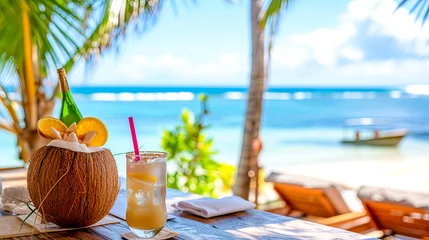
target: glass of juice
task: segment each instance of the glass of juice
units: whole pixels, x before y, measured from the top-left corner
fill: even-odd
[[[139,161],[134,152],[130,152],[126,154],[127,164],[127,203],[126,222],[134,234],[141,238],[152,238],[161,231],[165,224],[167,219],[167,214],[165,201],[166,197],[166,163],[167,153],[163,152],[149,151],[141,151]]]

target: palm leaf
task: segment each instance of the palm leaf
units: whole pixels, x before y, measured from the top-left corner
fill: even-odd
[[[132,28],[140,33],[156,22],[159,12],[165,0],[67,0],[28,0],[29,16],[32,26],[32,42],[37,46],[38,70],[41,79],[46,78],[49,72],[55,72],[54,69],[67,65],[69,69],[81,56],[90,61],[110,48],[117,49],[125,34]],[[0,38],[5,41],[0,41],[0,52],[5,53],[8,59],[12,59],[15,64],[16,71],[20,72],[19,76],[23,76],[22,70],[24,55],[22,50],[23,42],[20,14],[22,7],[17,0],[5,0],[0,3]]]
[[[280,18],[282,15],[293,1],[291,0],[270,0],[272,1],[268,1],[266,9],[261,19],[261,27],[265,29],[266,24],[273,18]]]
[[[25,0],[29,10],[28,14],[31,25],[31,41],[37,52],[34,54],[37,60],[35,65],[37,74],[36,81],[46,79],[50,73],[54,73],[56,68],[64,66],[67,71],[82,57],[90,62],[87,66],[91,67],[96,57],[113,48],[117,50],[126,33],[132,30],[141,33],[156,22],[161,8],[166,0],[37,0]],[[21,14],[23,10],[22,1],[10,0],[2,0],[0,4],[0,62],[0,82],[1,86],[14,85],[13,91],[22,93],[22,99],[25,100],[27,91],[24,79],[24,62],[22,21]],[[50,100],[54,99],[58,86],[52,92]],[[27,112],[24,105],[19,112]],[[38,93],[44,88],[37,88]]]
[[[59,87],[47,88],[45,84],[49,74],[56,72],[55,69],[64,66],[69,70],[81,57],[91,61],[87,66],[92,66],[95,58],[112,48],[117,50],[120,42],[132,26],[135,31],[141,32],[153,25],[156,21],[164,0],[1,0],[0,5],[0,99],[3,106],[0,106],[0,128],[18,135],[23,131],[34,130],[37,118],[43,116],[49,109],[43,111],[37,108],[36,104],[54,100]],[[27,160],[30,149],[23,148],[24,140],[18,137],[18,142],[21,147],[20,156]],[[19,98],[19,102],[11,99],[12,93]]]
[[[267,2],[267,6],[265,10],[261,19],[261,28],[266,30],[267,24],[269,24],[268,33],[267,59],[267,62],[265,68],[265,77],[266,81],[268,80],[270,71],[271,61],[272,54],[271,53],[274,46],[274,42],[278,29],[280,21],[284,13],[288,8],[293,1],[291,0],[272,0]]]
[[[136,31],[141,33],[146,30],[148,26],[152,26],[156,21],[165,0],[136,0],[134,1],[124,0],[122,1],[108,1],[102,5],[103,12],[102,17],[87,39],[82,48],[77,54],[81,55],[90,62],[86,65],[90,67],[96,58],[107,50],[112,48],[117,50],[121,41],[125,35],[129,31],[131,27]]]
[[[396,10],[403,8],[409,8],[411,13],[415,14],[415,16],[416,20],[421,21],[423,25],[427,23],[429,19],[429,0],[401,0],[398,4]]]

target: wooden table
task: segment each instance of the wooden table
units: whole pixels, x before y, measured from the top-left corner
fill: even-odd
[[[370,238],[357,234],[305,221],[273,214],[257,210],[251,210],[214,218],[206,219],[173,210],[170,206],[167,211],[177,217],[167,221],[166,227],[181,234],[176,239],[227,239],[323,239],[370,239]],[[130,231],[125,221],[120,220],[121,224],[114,224],[85,229],[81,230],[34,235],[31,239],[122,239],[121,234]],[[199,196],[168,189],[167,192],[167,205],[186,199],[198,198]],[[126,196],[125,190],[121,190],[113,210],[120,210],[126,208]],[[30,237],[16,237],[15,239],[30,239]]]

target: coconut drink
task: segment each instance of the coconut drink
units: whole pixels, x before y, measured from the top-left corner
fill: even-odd
[[[27,177],[27,184],[30,197],[37,211],[45,221],[54,223],[62,227],[83,227],[91,225],[97,222],[107,215],[115,202],[119,190],[118,173],[116,163],[112,154],[109,150],[101,147],[106,143],[108,136],[107,128],[101,120],[91,117],[81,119],[77,118],[78,122],[74,122],[68,125],[59,119],[49,117],[40,119],[37,124],[37,130],[41,136],[50,140],[49,144],[37,150],[30,159]]]

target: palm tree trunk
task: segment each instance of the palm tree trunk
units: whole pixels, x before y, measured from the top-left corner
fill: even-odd
[[[262,106],[262,100],[264,88],[265,72],[265,67],[264,62],[265,52],[264,33],[261,27],[260,16],[262,12],[263,0],[251,0],[251,31],[252,53],[251,73],[250,86],[248,92],[247,109],[244,127],[242,146],[239,165],[235,184],[233,190],[234,194],[248,200],[250,189],[250,179],[249,172],[254,166],[258,156],[257,152],[253,150],[254,141],[259,138],[259,134]]]
[[[34,152],[42,146],[47,144],[47,140],[40,137],[36,127],[38,119],[52,114],[55,99],[48,99],[42,90],[39,61],[37,51],[38,53],[37,45],[32,43],[31,27],[31,23],[29,19],[29,9],[26,0],[20,0],[23,8],[22,13],[22,28],[24,40],[24,62],[23,71],[21,75],[22,80],[21,83],[22,96],[25,127],[18,132],[17,137],[17,142],[19,154],[19,158],[26,162],[28,161]]]
[[[36,103],[35,99],[36,95],[35,79],[35,75],[33,63],[33,46],[31,36],[31,25],[28,14],[29,9],[26,0],[20,0],[23,8],[22,13],[22,19],[24,43],[24,69],[25,91],[24,98],[21,100],[26,101],[27,107],[24,112],[26,120],[27,127],[35,129],[35,125],[37,118],[35,111]]]
[[[19,135],[17,135],[19,158],[23,160],[26,164],[30,159],[30,158],[35,151],[48,143],[48,140],[41,138],[36,129],[31,131],[26,129]]]
[[[40,136],[35,128],[25,127],[17,136],[18,145],[19,149],[19,157],[25,162],[27,162],[35,151],[49,142]],[[52,115],[53,110],[55,102],[55,99],[47,99],[45,95],[39,92],[36,99],[37,101],[37,111],[36,113],[39,118],[50,116]],[[32,125],[36,125],[35,121]]]

